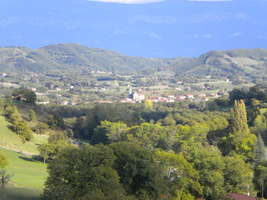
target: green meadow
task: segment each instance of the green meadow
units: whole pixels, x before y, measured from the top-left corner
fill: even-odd
[[[46,142],[48,138],[44,136],[34,135],[34,139],[30,142],[25,143],[23,144],[18,136],[8,128],[9,124],[4,117],[0,116],[0,153],[4,155],[8,160],[8,165],[6,169],[12,176],[11,180],[9,184],[4,190],[2,188],[0,191],[0,200],[39,200],[42,192],[45,180],[47,176],[46,165],[39,161],[32,159],[32,155],[37,155],[38,151],[37,149],[38,145]]]

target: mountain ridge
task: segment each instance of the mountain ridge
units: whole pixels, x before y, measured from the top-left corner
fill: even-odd
[[[182,57],[170,58],[150,58],[129,56],[113,51],[97,48],[91,48],[78,44],[56,44],[42,47],[36,49],[32,49],[25,47],[0,47],[0,71],[5,72],[31,72],[42,73],[59,72],[69,70],[80,70],[82,69],[103,71],[121,73],[139,73],[145,71],[171,71],[181,75],[197,75],[230,76],[236,75],[238,74],[247,78],[256,77],[260,78],[265,77],[264,73],[267,72],[267,49],[240,49],[216,51],[210,51],[197,57],[191,58]]]

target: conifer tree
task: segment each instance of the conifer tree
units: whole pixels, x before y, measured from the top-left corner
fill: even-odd
[[[230,136],[226,139],[229,141],[227,141],[230,145],[230,153],[238,154],[243,156],[245,158],[243,159],[251,160],[253,157],[253,152],[256,139],[255,135],[250,133],[247,122],[247,115],[246,108],[245,104],[243,100],[237,100],[234,102],[234,106],[231,111],[230,132]]]
[[[232,110],[231,111],[231,132],[234,133],[241,132],[245,133],[249,132],[249,130],[247,122],[247,115],[246,108],[245,104],[243,100],[237,100],[234,102],[234,106]]]

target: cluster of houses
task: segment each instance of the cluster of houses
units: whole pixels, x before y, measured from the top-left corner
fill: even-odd
[[[148,100],[150,100],[155,103],[161,102],[170,103],[184,101],[208,101],[211,99],[213,99],[218,98],[224,94],[220,93],[213,93],[207,94],[201,93],[196,95],[192,94],[180,95],[176,96],[172,95],[166,96],[161,96],[152,98],[148,98]],[[132,90],[130,90],[128,98],[123,99],[119,102],[124,103],[138,103],[142,102],[146,99],[144,94],[143,94],[136,92],[132,92]]]
[[[172,95],[165,97],[158,97],[149,99],[151,100],[151,101],[156,103],[159,102],[165,102],[169,103],[183,101],[209,101],[210,99],[214,99],[220,97],[221,95],[217,93],[206,94],[200,93],[202,94],[195,95],[191,94],[181,95],[176,96]]]

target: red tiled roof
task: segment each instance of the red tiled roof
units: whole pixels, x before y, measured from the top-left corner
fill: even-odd
[[[229,198],[235,200],[257,200],[257,198],[255,197],[251,197],[246,195],[235,193],[231,193],[226,196]]]

